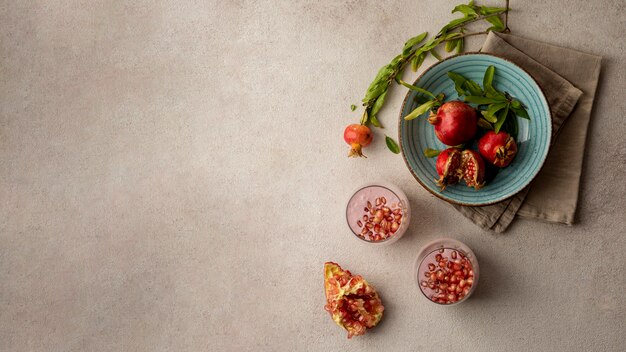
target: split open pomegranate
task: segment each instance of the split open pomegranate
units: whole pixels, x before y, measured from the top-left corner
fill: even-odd
[[[359,275],[353,276],[350,271],[344,270],[337,264],[332,262],[327,262],[324,266],[326,303],[325,308],[330,314],[333,320],[340,326],[348,331],[348,338],[365,334],[366,330],[377,325],[383,316],[384,307],[378,294],[374,288],[370,285]]]
[[[436,164],[437,173],[441,177],[437,180],[437,185],[443,190],[449,185],[458,183],[462,178],[468,187],[472,187],[478,190],[484,186],[485,172],[485,164],[478,152],[471,150],[461,150],[457,148],[448,148],[439,154]]]

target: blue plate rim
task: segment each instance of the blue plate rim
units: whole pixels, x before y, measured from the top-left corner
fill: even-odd
[[[507,200],[524,190],[536,177],[540,173],[544,166],[551,146],[551,140],[548,144],[548,147],[540,162],[540,166],[537,170],[521,187],[519,191],[503,198],[481,203],[466,203],[452,199],[441,193],[434,192],[424,184],[414,171],[407,159],[406,153],[402,139],[402,130],[403,114],[404,108],[411,94],[411,90],[408,90],[401,106],[398,119],[398,135],[401,152],[405,164],[413,176],[423,188],[435,196],[449,203],[462,206],[477,207],[496,204]],[[548,106],[548,112],[549,122],[547,125],[549,131],[548,135],[552,138],[552,108],[546,96],[543,88],[531,74],[525,69],[516,64],[509,59],[503,57],[495,54],[480,52],[467,52],[447,57],[442,60],[437,62],[426,69],[417,77],[413,83],[415,85],[428,72],[432,69],[445,61],[458,57],[468,55],[472,56],[481,55],[494,57],[505,61],[518,68],[529,76],[539,89],[541,96]]]

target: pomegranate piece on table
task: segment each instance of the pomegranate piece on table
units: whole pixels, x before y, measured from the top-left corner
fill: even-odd
[[[490,163],[498,167],[503,168],[508,166],[517,154],[518,148],[514,138],[507,133],[503,131],[496,133],[493,131],[487,131],[480,139],[478,143],[480,154]]]
[[[377,325],[382,318],[384,309],[382,302],[376,290],[359,275],[353,276],[350,271],[344,270],[337,264],[332,262],[327,262],[324,266],[324,278],[326,301],[325,310],[329,312],[333,320],[341,327],[348,331],[348,338],[365,334],[366,330]]]
[[[434,126],[435,133],[438,139],[443,143],[449,146],[456,146],[467,142],[473,139],[477,131],[477,123],[478,121],[476,111],[473,107],[460,101],[453,101],[445,103],[439,107],[436,114],[432,114],[429,118],[429,122]]]
[[[364,125],[356,124],[350,124],[344,131],[344,140],[351,148],[348,155],[350,157],[366,157],[362,152],[362,148],[368,146],[372,141],[373,135],[369,127]]]

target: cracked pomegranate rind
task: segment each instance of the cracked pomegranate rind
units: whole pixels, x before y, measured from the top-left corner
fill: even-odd
[[[374,288],[370,285],[359,275],[353,276],[350,271],[344,270],[337,264],[332,262],[327,262],[324,267],[326,303],[325,308],[331,315],[332,319],[340,326],[348,331],[348,338],[365,334],[366,330],[377,325],[383,315],[384,307],[378,294]]]

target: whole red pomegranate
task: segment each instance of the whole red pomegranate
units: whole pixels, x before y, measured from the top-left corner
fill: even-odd
[[[461,179],[464,180],[467,186],[479,189],[483,187],[485,183],[485,166],[484,162],[479,154],[472,150],[467,150],[461,151],[456,148],[448,148],[439,154],[436,164],[437,173],[441,177],[437,180],[437,184],[443,192],[447,185],[458,183]]]
[[[436,115],[430,116],[429,121],[434,127],[437,138],[443,143],[450,146],[455,146],[467,142],[473,138],[477,130],[477,119],[476,110],[472,107],[460,101],[452,101],[443,104],[437,111]]]
[[[496,133],[493,131],[489,131],[480,138],[478,145],[480,154],[490,163],[498,167],[503,168],[509,165],[517,153],[518,149],[514,138],[507,133],[503,131]]]
[[[347,144],[349,144],[351,148],[348,155],[350,157],[366,157],[362,153],[362,147],[365,147],[370,144],[373,138],[373,135],[371,131],[367,126],[358,124],[352,124],[347,126],[344,132],[344,139]]]

